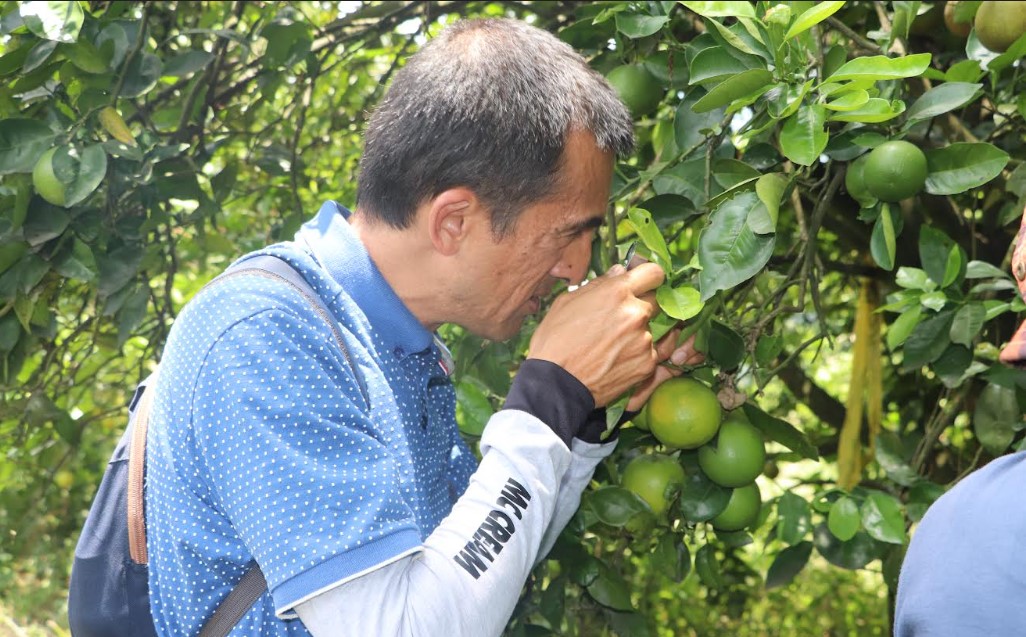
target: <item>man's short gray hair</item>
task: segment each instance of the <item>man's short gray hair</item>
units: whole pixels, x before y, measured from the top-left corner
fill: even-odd
[[[500,237],[510,233],[521,210],[556,191],[561,158],[570,132],[580,130],[592,133],[599,147],[622,157],[630,153],[634,143],[632,118],[612,87],[577,52],[552,34],[519,21],[507,19],[462,20],[449,26],[414,55],[400,71],[370,120],[361,161],[357,203],[361,211],[401,229],[411,225],[417,206],[452,187],[467,187],[490,209],[492,231]]]

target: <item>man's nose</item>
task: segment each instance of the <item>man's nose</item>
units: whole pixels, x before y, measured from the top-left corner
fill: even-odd
[[[592,237],[592,233],[586,233],[572,241],[564,250],[556,264],[550,272],[553,277],[567,281],[571,285],[578,285],[585,279],[590,265]]]

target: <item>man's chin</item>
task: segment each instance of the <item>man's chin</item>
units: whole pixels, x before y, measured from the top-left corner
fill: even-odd
[[[507,341],[519,335],[524,322],[524,316],[514,321],[508,321],[502,324],[495,324],[484,326],[469,326],[462,326],[475,336],[492,341]]]

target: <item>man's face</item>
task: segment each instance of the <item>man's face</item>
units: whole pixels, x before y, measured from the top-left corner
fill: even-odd
[[[1018,285],[1021,296],[1026,300],[1026,210],[1024,210],[1021,225],[1016,238],[1011,265],[1012,273]],[[1000,359],[1003,363],[1020,368],[1026,368],[1026,321],[1018,329],[1009,343],[1001,352]]]
[[[511,233],[497,241],[490,235],[473,246],[467,260],[460,290],[455,293],[459,306],[459,323],[475,334],[494,340],[504,340],[517,335],[525,318],[539,310],[541,299],[549,293],[560,280],[573,284],[581,283],[589,268],[592,241],[596,230],[603,222],[609,197],[614,159],[610,152],[598,149],[591,134],[581,132],[570,135],[556,192],[546,200],[530,206],[519,216]]]

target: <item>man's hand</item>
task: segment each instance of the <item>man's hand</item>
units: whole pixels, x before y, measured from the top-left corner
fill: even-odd
[[[681,332],[680,328],[675,328],[665,335],[655,347],[659,364],[653,373],[636,387],[626,407],[626,411],[637,411],[641,409],[658,386],[669,379],[678,376],[682,373],[679,369],[662,365],[668,360],[675,366],[691,366],[701,364],[705,359],[705,355],[695,349],[694,342],[694,334],[679,347],[675,346]]]
[[[654,345],[647,323],[659,311],[652,291],[662,283],[666,274],[657,265],[646,263],[627,271],[617,264],[604,275],[593,280],[586,285],[557,299],[534,333],[529,348],[529,357],[553,362],[572,374],[589,389],[598,407],[605,406],[633,386],[643,383],[646,399],[656,385],[672,375],[671,370],[657,371],[658,363],[671,357],[673,341],[660,341],[661,352]]]

